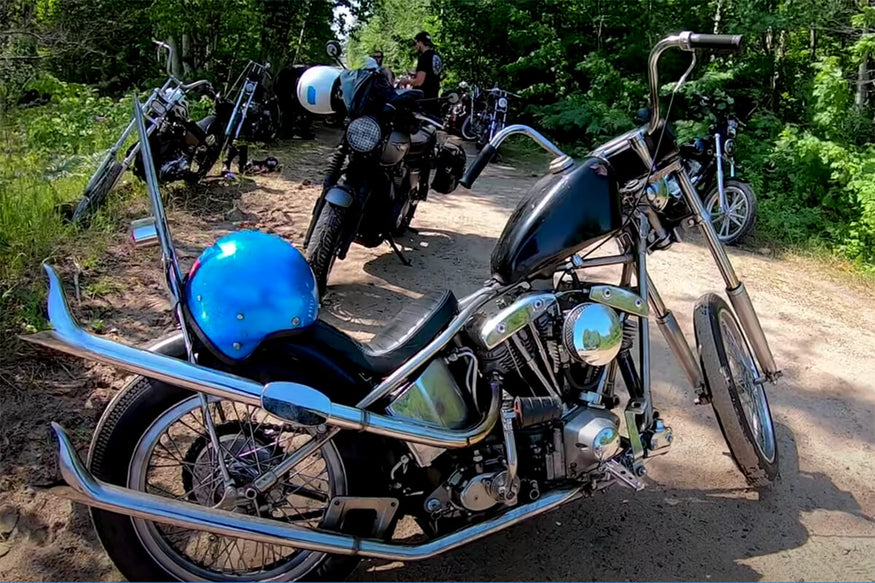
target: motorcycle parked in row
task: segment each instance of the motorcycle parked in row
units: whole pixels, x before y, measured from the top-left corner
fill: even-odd
[[[160,51],[165,49],[168,78],[163,86],[154,90],[145,103],[148,122],[147,133],[158,170],[158,179],[162,184],[184,180],[195,184],[206,175],[226,148],[234,152],[234,142],[241,136],[260,141],[270,141],[276,135],[279,111],[274,98],[269,97],[263,85],[270,68],[269,64],[248,63],[230,94],[237,95],[236,100],[230,100],[218,94],[206,79],[184,84],[170,73],[170,65],[173,60],[173,50],[169,45],[156,41]],[[117,156],[136,127],[132,119],[114,145],[109,149],[84,189],[83,196],[73,212],[72,221],[81,225],[101,206],[120,180],[125,171],[133,165],[135,176],[145,180],[145,168],[139,155],[141,145],[139,141],[132,145],[121,160]],[[205,91],[214,101],[213,112],[198,121],[190,120],[188,98],[197,88]]]
[[[750,184],[736,177],[735,151],[739,120],[722,113],[718,113],[707,134],[681,145],[681,152],[691,180],[701,197],[721,242],[727,245],[738,244],[753,228],[756,221],[757,199]],[[700,99],[706,108],[710,100],[704,96]],[[729,166],[728,178],[725,172]]]
[[[509,108],[509,97],[519,98],[520,96],[500,88],[494,87],[488,91],[476,102],[476,106],[462,128],[462,135],[467,139],[475,142],[478,149],[483,147],[497,134],[506,127]]]
[[[343,580],[363,557],[403,561],[429,558],[612,486],[642,490],[646,464],[672,448],[673,431],[656,409],[651,390],[650,323],[655,320],[702,403],[711,403],[734,461],[753,487],[767,486],[778,473],[778,450],[764,385],[780,375],[744,284],[738,279],[690,179],[673,136],[658,107],[658,62],[665,50],[737,50],[741,37],[683,33],[662,38],[649,55],[652,120],[596,149],[591,157],[575,162],[532,128],[516,125],[503,129],[487,144],[461,181],[470,187],[504,139],[513,134],[527,135],[557,157],[511,216],[492,253],[490,279],[483,288],[460,300],[450,291],[423,296],[364,345],[319,319],[317,284],[301,253],[279,237],[250,231],[228,234],[204,252],[184,278],[166,222],[141,109],[135,111],[155,221],[145,237],[158,238],[180,333],[144,351],[88,332],[74,322],[59,279],[48,267],[50,329],[28,337],[29,341],[141,374],[110,403],[98,426],[85,464],[62,428],[56,424],[61,472],[68,485],[53,491],[91,506],[95,530],[114,564],[130,580]],[[694,312],[696,351],[687,342],[648,274],[647,254],[676,242],[680,222],[698,225],[723,278],[731,305],[713,293],[700,298]],[[407,542],[392,539],[396,523],[406,515],[418,521],[426,540]],[[588,269],[608,265],[620,268],[619,283],[607,283]],[[349,141],[373,143],[379,123],[357,129]],[[704,442],[698,452],[721,457],[722,445]],[[591,254],[607,242],[618,246],[616,255]],[[622,411],[617,372],[629,394]]]
[[[463,80],[456,89],[445,92],[444,96],[447,97],[452,93],[458,94],[458,100],[455,104],[447,102],[444,108],[443,115],[443,125],[446,132],[470,140],[475,139],[472,137],[466,137],[462,131],[473,110],[474,102],[479,94],[479,88],[475,85],[472,86]]]
[[[371,248],[387,241],[406,264],[393,238],[404,233],[412,221],[418,204],[427,198],[431,169],[436,171],[430,187],[444,194],[455,189],[464,169],[466,158],[460,147],[449,143],[439,144],[436,132],[443,125],[420,111],[420,105],[427,101],[420,90],[395,90],[377,68],[340,71],[340,84],[348,120],[341,142],[333,154],[324,180],[322,194],[316,202],[304,243],[306,255],[317,281],[320,297],[324,294],[335,259],[344,259],[352,242]],[[337,71],[326,67],[323,72],[329,77],[337,76]],[[314,79],[314,86],[333,87],[333,82],[320,83]],[[454,94],[445,100],[454,104],[459,98]],[[339,49],[334,48],[333,55],[339,56]]]

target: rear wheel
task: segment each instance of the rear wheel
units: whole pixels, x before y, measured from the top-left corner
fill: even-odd
[[[200,398],[194,393],[139,376],[113,405],[95,435],[89,466],[98,479],[144,492],[206,506],[215,506],[224,495],[215,452],[206,431]],[[126,578],[133,581],[342,580],[356,567],[358,559],[206,533],[179,526],[165,525],[95,509],[91,510],[97,533],[112,560]],[[273,488],[264,493],[235,500],[231,507],[233,511],[308,527],[319,527],[325,507],[333,496],[356,495],[356,486],[367,483],[363,459],[351,441],[338,436],[281,478]],[[243,484],[272,467],[311,438],[305,430],[274,417],[259,408],[211,398],[209,408],[223,456],[233,479]]]
[[[314,274],[317,284],[320,298],[325,294],[327,283],[330,272],[337,257],[343,226],[344,217],[347,209],[343,207],[338,207],[326,201],[316,221],[306,251],[306,258]]]
[[[695,331],[706,384],[719,425],[735,462],[752,487],[768,487],[777,476],[779,467],[777,446],[772,418],[760,371],[731,309],[722,298],[713,293],[701,297],[695,308]]]
[[[112,162],[106,166],[97,180],[93,182],[93,186],[85,191],[82,198],[75,208],[72,216],[72,220],[74,224],[82,225],[102,206],[108,195],[115,186],[124,170],[123,165],[116,160],[112,160]]]

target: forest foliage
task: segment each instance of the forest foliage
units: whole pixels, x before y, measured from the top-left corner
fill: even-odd
[[[875,264],[875,156],[873,145],[875,28],[875,6],[856,0],[409,0],[8,0],[0,6],[0,138],[6,154],[0,164],[0,279],[9,279],[48,256],[69,231],[54,209],[75,197],[102,151],[129,115],[131,89],[147,90],[165,77],[152,40],[159,39],[177,47],[172,71],[184,79],[208,78],[220,87],[230,82],[248,59],[271,61],[275,70],[287,64],[326,62],[322,47],[329,38],[347,38],[347,57],[354,65],[375,48],[384,51],[387,64],[400,73],[416,63],[410,38],[421,29],[431,32],[445,61],[445,89],[463,80],[486,86],[498,85],[523,96],[514,105],[514,117],[536,125],[577,155],[633,125],[634,112],[647,104],[646,59],[651,46],[665,34],[682,30],[744,34],[747,42],[740,55],[714,58],[703,56],[690,84],[674,99],[670,118],[682,137],[705,131],[714,112],[699,108],[698,94],[708,95],[743,121],[737,154],[742,176],[753,184],[761,202],[757,233],[762,239],[827,249],[871,270]],[[688,55],[677,53],[665,57],[661,81],[667,85],[686,68]]]
[[[448,86],[462,80],[488,86],[496,84],[524,96],[516,106],[515,115],[536,125],[578,154],[632,126],[635,112],[647,104],[646,65],[649,49],[664,35],[682,30],[745,35],[745,50],[737,56],[712,58],[704,54],[691,82],[673,102],[671,118],[682,137],[705,131],[714,112],[700,109],[698,94],[711,95],[718,107],[727,108],[745,124],[740,133],[738,153],[742,176],[753,183],[760,199],[759,236],[763,239],[829,249],[870,270],[875,263],[875,177],[873,61],[875,54],[875,7],[853,0],[647,0],[606,2],[602,0],[377,0],[375,13],[380,17],[364,23],[352,36],[361,53],[380,48],[393,57],[392,66],[403,66],[395,56],[409,50],[412,15],[422,15],[420,27],[432,31],[445,61]],[[688,64],[688,55],[668,54],[663,60],[661,81],[666,84],[678,78]]]

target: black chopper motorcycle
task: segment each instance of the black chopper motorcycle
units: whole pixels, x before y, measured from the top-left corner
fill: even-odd
[[[718,113],[714,118],[708,133],[680,146],[687,171],[703,202],[721,242],[727,245],[737,244],[752,230],[756,222],[757,200],[752,186],[736,176],[737,169],[735,160],[736,144],[739,121],[733,117]],[[701,95],[702,106],[707,108],[711,100]]]
[[[225,125],[222,150],[228,150],[224,166],[229,170],[233,159],[238,155],[237,140],[242,138],[248,141],[267,143],[274,142],[282,123],[278,98],[269,90],[272,80],[270,73],[271,68],[270,63],[261,63],[249,61],[242,72],[229,91],[229,95],[237,95],[236,100],[232,102],[224,99],[217,100],[216,109],[216,119]],[[245,160],[240,159],[240,171],[245,171]]]
[[[313,274],[298,272],[297,278],[251,276],[272,268],[307,266],[300,254],[276,236],[254,233],[209,248],[185,277],[181,274],[152,168],[146,175],[154,216],[150,237],[158,239],[180,332],[146,350],[86,332],[73,320],[59,277],[48,267],[50,329],[26,338],[34,343],[141,374],[110,403],[97,428],[85,463],[64,430],[54,424],[64,485],[51,491],[92,507],[93,524],[112,561],[130,580],[342,580],[363,557],[403,562],[430,558],[613,486],[642,490],[646,466],[671,450],[674,433],[656,408],[651,391],[650,323],[656,322],[702,404],[711,403],[735,463],[753,487],[766,487],[778,474],[778,450],[764,385],[781,376],[745,286],[738,278],[687,173],[674,137],[658,108],[658,61],[665,50],[737,50],[741,37],[683,32],[660,40],[648,61],[653,115],[649,123],[618,137],[576,163],[531,127],[508,126],[488,143],[461,181],[470,187],[505,137],[524,133],[555,156],[549,171],[514,210],[492,254],[490,278],[483,288],[459,300],[448,290],[415,301],[365,345],[319,319]],[[714,293],[703,296],[694,307],[695,352],[648,275],[647,255],[677,241],[680,223],[699,227],[723,278],[730,304]],[[266,314],[238,311],[243,301],[258,311],[281,300],[295,311],[274,314],[268,327],[250,328]],[[424,533],[416,543],[392,537],[401,517],[413,517]],[[609,283],[590,268],[617,267],[619,282]],[[234,285],[201,287],[201,278],[210,273]],[[722,456],[722,445],[703,442],[700,453]],[[615,254],[593,254],[608,243],[618,246]],[[239,255],[254,240],[271,243]],[[145,137],[142,111],[137,110],[138,132]],[[208,308],[216,292],[228,302]],[[151,168],[148,141],[143,139],[145,164]],[[209,272],[212,256],[225,271]],[[620,398],[618,372],[629,396]],[[211,329],[216,318],[227,326]]]
[[[343,70],[340,85],[348,118],[343,138],[331,157],[324,181],[322,195],[316,201],[304,243],[307,258],[318,283],[320,297],[324,294],[335,259],[344,259],[352,242],[372,248],[386,241],[407,265],[393,238],[404,233],[412,221],[418,204],[426,199],[430,187],[446,195],[455,189],[464,169],[466,159],[463,150],[454,144],[438,142],[436,130],[444,128],[440,122],[421,112],[419,106],[427,101],[419,90],[394,90],[378,69]],[[455,93],[443,99],[452,104],[459,100]],[[339,58],[339,50],[329,45],[330,56]],[[432,168],[436,173],[430,186],[429,179]]]
[[[483,94],[482,99],[477,100],[471,114],[465,121],[462,128],[462,136],[466,139],[474,141],[478,149],[483,147],[497,134],[506,127],[510,104],[509,97],[519,98],[520,96],[505,90],[500,89],[496,86]]]
[[[470,140],[475,138],[463,136],[462,129],[470,116],[473,109],[474,101],[479,90],[476,85],[472,86],[463,80],[456,89],[445,92],[444,96],[448,97],[453,93],[458,94],[458,99],[454,104],[447,101],[442,109],[443,125],[446,132]]]
[[[154,90],[145,103],[148,122],[147,131],[158,172],[158,179],[162,184],[183,180],[194,183],[202,179],[218,160],[223,151],[233,152],[226,163],[236,154],[235,141],[242,136],[257,141],[271,141],[277,133],[279,111],[275,99],[265,91],[264,82],[269,73],[270,65],[249,62],[229,94],[238,96],[233,101],[215,93],[211,84],[205,79],[184,85],[170,73],[170,65],[173,60],[173,48],[158,41],[159,51],[166,50],[166,65],[168,78],[163,86]],[[131,120],[114,145],[109,149],[84,189],[83,196],[73,212],[72,221],[82,225],[101,206],[120,180],[125,171],[133,165],[134,175],[145,181],[145,168],[139,155],[141,146],[139,141],[132,145],[120,161],[118,155],[135,129],[135,121]],[[215,110],[201,120],[190,120],[188,98],[197,89],[201,89],[213,98]]]

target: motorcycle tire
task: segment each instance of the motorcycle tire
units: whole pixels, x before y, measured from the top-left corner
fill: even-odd
[[[754,191],[748,183],[735,179],[727,179],[724,183],[724,192],[730,208],[737,211],[727,220],[724,214],[718,211],[719,197],[718,187],[714,186],[703,201],[704,207],[711,215],[718,238],[725,245],[737,245],[748,235],[755,225],[757,212],[757,201]]]
[[[720,427],[734,461],[752,488],[769,487],[777,477],[779,466],[777,441],[770,409],[756,361],[729,305],[717,294],[706,294],[697,301],[694,313],[694,327],[706,389]]]
[[[306,258],[315,276],[320,300],[326,291],[328,278],[337,256],[341,235],[343,230],[344,218],[347,211],[346,207],[339,207],[329,203],[325,203],[318,217],[305,252]]]
[[[460,132],[462,138],[468,141],[475,141],[478,137],[473,127],[472,116],[468,115],[461,126]]]
[[[183,406],[196,395],[182,388],[143,377],[135,377],[108,407],[93,437],[89,461],[90,469],[97,479],[122,487],[135,487],[129,483],[129,467],[133,465],[141,440],[146,439],[155,423],[175,408]],[[96,532],[110,558],[122,574],[130,581],[208,580],[213,581],[251,579],[252,575],[220,572],[194,563],[186,563],[188,557],[181,556],[156,530],[148,545],[143,542],[144,527],[154,524],[147,521],[136,521],[128,516],[93,508],[91,513]],[[343,466],[345,495],[373,496],[373,464],[358,435],[351,436],[341,433],[320,450],[325,456],[329,447]],[[317,555],[304,556],[306,572],[272,572],[270,580],[341,581],[348,577],[361,560],[355,557],[327,554]],[[391,537],[392,525],[386,535]]]
[[[95,181],[93,186],[84,192],[82,198],[77,205],[72,215],[72,222],[76,225],[83,226],[104,203],[108,195],[114,188],[121,176],[124,170],[123,165],[114,159],[104,170],[99,178]]]

